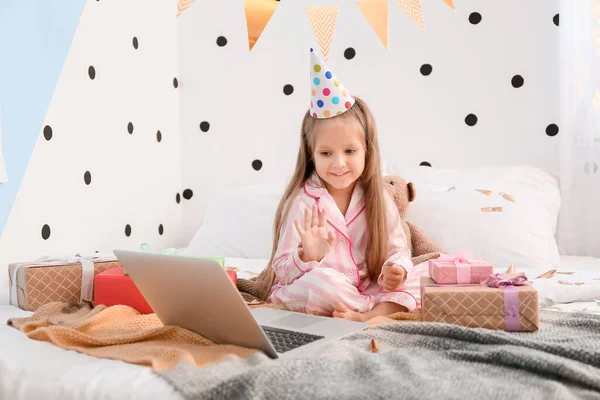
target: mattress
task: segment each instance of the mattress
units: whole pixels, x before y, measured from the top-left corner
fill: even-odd
[[[28,339],[25,335],[3,322],[12,317],[25,316],[31,314],[12,306],[0,305],[0,346],[0,399],[28,399],[144,399],[148,398],[167,399],[183,399],[180,395],[162,379],[154,375],[150,368],[126,363],[116,360],[100,359],[59,348],[51,344]],[[593,313],[600,312],[600,259],[584,257],[562,256],[559,271],[576,272],[572,275],[560,275],[548,280],[537,280],[535,284],[539,291],[564,300],[573,300],[560,304],[550,299],[542,303],[544,306],[565,311],[583,311]],[[250,278],[262,270],[268,260],[227,259],[226,264],[238,266],[240,276]],[[559,280],[575,282],[586,280],[586,289],[593,288],[588,292],[584,292],[584,286],[560,284]],[[586,299],[579,301],[572,299]]]

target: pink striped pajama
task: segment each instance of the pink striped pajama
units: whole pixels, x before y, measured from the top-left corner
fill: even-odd
[[[364,192],[359,183],[355,187],[348,210],[344,216],[327,190],[321,186],[320,180],[315,173],[305,184],[294,200],[287,218],[283,225],[278,248],[273,261],[273,270],[277,276],[268,301],[281,305],[290,310],[308,313],[334,311],[336,302],[343,302],[349,309],[359,312],[368,312],[379,302],[394,302],[412,310],[419,305],[419,277],[426,272],[426,262],[414,267],[410,259],[410,251],[407,246],[406,237],[401,226],[399,213],[391,198],[385,192],[389,238],[387,262],[393,262],[403,267],[407,272],[408,277],[405,283],[395,291],[387,292],[379,283],[369,280],[365,263],[366,240],[368,234],[366,216],[364,209]],[[304,209],[310,209],[316,203],[320,212],[327,210],[329,228],[335,230],[336,238],[332,250],[320,261],[303,262],[299,257],[298,253],[301,243],[300,237],[294,226],[294,219],[302,220]]]

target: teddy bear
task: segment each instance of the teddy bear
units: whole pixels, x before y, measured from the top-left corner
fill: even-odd
[[[414,265],[419,264],[428,260],[438,258],[444,251],[437,246],[424,232],[413,224],[405,220],[408,213],[410,203],[414,201],[416,194],[415,185],[411,182],[406,182],[402,177],[389,175],[384,177],[384,183],[386,191],[392,198],[398,209],[402,222],[402,226],[406,236],[409,247],[411,251],[411,259]]]

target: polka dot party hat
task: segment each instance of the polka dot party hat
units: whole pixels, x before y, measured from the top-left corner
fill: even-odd
[[[316,52],[311,47],[310,51],[311,59],[311,93],[310,112],[313,118],[322,119],[334,117],[346,111],[354,105],[355,99],[337,79]]]

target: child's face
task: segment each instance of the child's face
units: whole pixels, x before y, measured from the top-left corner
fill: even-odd
[[[313,133],[315,140],[313,153],[317,173],[324,182],[329,190],[343,190],[348,188],[357,181],[363,172],[365,165],[365,137],[360,123],[355,118],[334,118],[325,120],[315,125]]]

